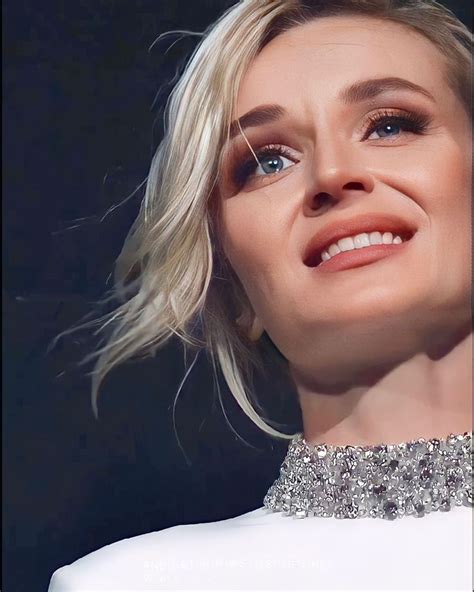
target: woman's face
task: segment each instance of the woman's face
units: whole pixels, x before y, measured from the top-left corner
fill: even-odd
[[[221,186],[224,250],[267,333],[290,363],[301,368],[337,367],[345,357],[356,365],[359,358],[380,354],[381,348],[396,350],[428,342],[441,327],[464,320],[470,309],[471,265],[471,124],[458,98],[446,83],[444,60],[434,45],[422,36],[398,24],[361,17],[326,17],[293,29],[272,40],[254,60],[240,87],[235,115],[260,162],[258,166],[240,130],[226,148]],[[326,269],[306,256],[321,238],[326,246],[342,237],[361,235],[364,230],[415,234],[398,249],[377,247],[374,260],[345,258],[344,266],[337,265],[337,253]],[[248,118],[242,117],[254,109],[272,106],[266,113]],[[339,227],[357,218],[355,226]],[[364,248],[358,248],[352,254],[359,258]]]

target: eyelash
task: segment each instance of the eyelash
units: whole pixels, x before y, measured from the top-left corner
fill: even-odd
[[[428,125],[429,121],[429,117],[421,113],[413,112],[407,112],[398,115],[388,111],[382,111],[369,115],[369,128],[362,139],[365,140],[374,131],[383,124],[392,123],[398,124],[403,129],[412,133],[419,134],[423,133]]]
[[[430,119],[424,114],[413,112],[407,112],[402,115],[397,115],[387,111],[382,111],[369,116],[368,127],[362,139],[365,140],[378,128],[387,123],[398,125],[402,130],[417,134],[423,134],[428,125]],[[233,176],[233,180],[238,185],[243,185],[257,166],[256,159],[252,156],[236,167]],[[285,147],[279,144],[270,144],[261,148],[255,152],[259,163],[267,156],[272,155],[284,156],[289,159],[294,159],[293,154]],[[261,176],[264,178],[279,174],[279,172],[266,174]]]

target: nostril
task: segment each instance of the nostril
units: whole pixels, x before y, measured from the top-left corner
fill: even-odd
[[[363,184],[359,182],[350,182],[346,184],[345,184],[343,188],[344,189],[348,189],[363,190],[364,188]]]
[[[313,204],[315,209],[321,208],[322,207],[333,201],[333,197],[328,193],[324,192],[321,192],[314,196]]]

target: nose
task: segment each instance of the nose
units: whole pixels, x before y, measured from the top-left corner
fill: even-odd
[[[337,142],[326,143],[317,147],[308,174],[307,190],[305,194],[304,205],[305,215],[314,216],[325,210],[328,204],[335,204],[348,197],[361,197],[371,193],[374,188],[374,179],[356,146],[343,140]]]

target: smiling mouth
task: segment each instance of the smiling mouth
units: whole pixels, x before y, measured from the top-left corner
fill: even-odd
[[[324,261],[322,259],[322,249],[319,253],[314,253],[304,261],[306,266],[317,269],[318,271],[325,272],[341,271],[347,269],[351,269],[367,265],[385,258],[393,254],[404,251],[407,245],[413,237],[416,232],[408,231],[397,233],[403,241],[398,244],[393,243],[389,244],[375,244],[341,252]]]

